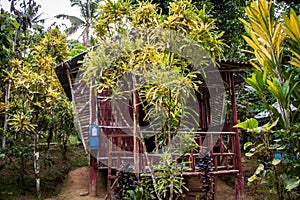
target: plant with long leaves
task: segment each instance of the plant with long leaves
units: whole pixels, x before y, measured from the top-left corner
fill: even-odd
[[[34,169],[36,181],[37,198],[41,199],[39,168],[39,138],[42,134],[47,132],[49,129],[47,121],[53,110],[52,108],[56,102],[60,100],[62,95],[60,86],[58,81],[54,75],[53,68],[56,66],[57,62],[61,62],[66,55],[66,36],[60,33],[57,28],[54,28],[41,40],[39,44],[28,53],[28,57],[26,57],[21,61],[17,59],[12,60],[12,69],[8,74],[8,79],[12,79],[12,86],[11,97],[12,101],[8,104],[8,123],[11,136],[13,135],[14,141],[9,141],[10,144],[8,152],[12,149],[16,150],[13,156],[20,155],[22,173],[22,177],[27,166],[24,155],[29,155],[30,151],[34,151]],[[27,146],[29,148],[18,148],[23,146],[23,147]],[[28,160],[29,156],[26,157]],[[21,186],[25,183],[23,182]]]
[[[283,62],[284,50],[284,42],[287,37],[285,33],[284,24],[275,18],[272,2],[263,1],[252,2],[250,6],[246,8],[246,12],[250,20],[248,21],[241,19],[245,26],[247,34],[249,35],[243,36],[246,41],[254,51],[250,52],[254,54],[255,58],[250,61],[255,69],[255,73],[253,73],[251,78],[247,78],[246,82],[256,90],[264,102],[267,108],[273,111],[276,116],[275,118],[279,117],[282,125],[287,129],[290,125],[291,105],[294,99],[298,97],[299,89],[296,88],[300,81],[291,81],[291,77],[295,74],[286,74],[286,63]],[[268,97],[270,94],[276,99],[280,106],[279,110],[268,103]],[[297,29],[293,29],[296,33],[297,33]],[[288,67],[293,69],[293,65]],[[293,60],[290,64],[294,64]],[[286,22],[288,21],[286,17]]]
[[[147,159],[147,164],[151,169],[151,181],[154,186],[152,195],[159,199],[169,199],[178,198],[183,195],[185,187],[181,177],[176,175],[180,170],[175,168],[176,162],[172,156],[166,156],[175,152],[176,146],[176,138],[186,138],[183,150],[176,153],[183,156],[195,144],[193,135],[189,133],[189,124],[194,122],[181,120],[194,111],[185,109],[186,102],[188,97],[194,98],[193,94],[202,82],[198,80],[204,68],[198,69],[191,64],[191,60],[181,57],[180,53],[190,56],[194,47],[200,48],[215,61],[216,57],[222,56],[222,49],[225,45],[221,39],[222,33],[218,31],[213,20],[206,13],[205,9],[198,9],[190,0],[178,0],[169,4],[170,11],[168,16],[162,16],[154,4],[143,1],[133,5],[127,0],[119,1],[109,1],[99,6],[99,14],[95,24],[95,30],[100,42],[98,47],[89,53],[83,62],[82,71],[83,78],[89,83],[93,83],[98,92],[109,90],[113,94],[111,98],[122,98],[122,95],[137,93],[141,102],[137,104],[142,104],[146,113],[144,121],[156,121],[158,124],[152,123],[153,129],[159,132],[159,144],[164,150],[162,161],[159,165],[161,169],[154,169]],[[130,73],[132,80],[141,79],[143,83],[136,83],[134,90],[124,91],[121,86],[128,84],[121,79]],[[136,135],[142,142],[143,148],[147,149],[143,141],[143,135]],[[207,63],[201,60],[197,64],[205,68]],[[172,53],[170,45],[179,50]],[[162,117],[166,120],[164,124],[160,124]],[[181,136],[179,129],[186,130]],[[144,152],[146,159],[148,158],[148,152]],[[197,124],[196,119],[192,120]]]
[[[275,17],[273,1],[259,0],[261,1],[252,1],[251,5],[245,9],[249,19],[241,19],[245,26],[247,35],[243,36],[246,41],[253,50],[251,52],[255,57],[250,61],[255,70],[251,77],[245,79],[248,84],[258,93],[270,115],[270,121],[266,126],[272,124],[273,131],[264,129],[264,126],[259,129],[259,134],[254,143],[250,142],[245,144],[245,148],[252,146],[249,153],[247,155],[251,156],[254,154],[259,157],[260,165],[255,173],[248,181],[261,180],[261,184],[267,183],[267,189],[270,191],[276,191],[279,199],[293,199],[291,193],[298,195],[297,189],[300,183],[298,169],[299,147],[298,129],[293,126],[298,124],[299,115],[297,115],[299,108],[299,75],[297,70],[300,36],[299,28],[300,20],[292,9],[290,13],[290,18],[283,15],[284,21]],[[252,122],[255,122],[250,132],[257,132],[258,122],[254,119],[245,121],[236,127],[244,128]],[[257,145],[260,136],[263,142]],[[292,53],[295,56],[290,60],[288,59]],[[279,159],[274,159],[277,155],[281,155]],[[284,176],[278,175],[281,173],[286,175]],[[259,173],[263,176],[258,178]]]

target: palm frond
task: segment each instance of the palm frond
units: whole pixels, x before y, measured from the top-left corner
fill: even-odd
[[[39,24],[43,24],[45,21],[45,19],[40,17],[45,13],[40,13],[42,14],[39,14],[32,19],[33,23]]]
[[[70,0],[71,6],[71,7],[76,6],[80,7],[82,4],[81,0]]]
[[[56,18],[61,19],[65,19],[69,20],[72,26],[83,26],[85,23],[85,21],[75,16],[63,15],[57,15]]]
[[[71,35],[75,33],[79,30],[80,27],[72,26],[67,28],[66,29],[66,33],[69,35]]]
[[[66,30],[68,34],[72,34],[76,32],[79,28],[81,28],[85,26],[85,21],[84,21],[81,19],[75,16],[65,15],[66,14],[62,14],[54,16],[59,19],[65,19],[70,21],[71,25],[70,27],[66,29]]]
[[[84,24],[85,22],[81,19],[79,17],[68,15],[62,14],[58,14],[60,15],[56,15],[55,18],[61,19],[65,19],[70,21],[70,23],[75,25]]]

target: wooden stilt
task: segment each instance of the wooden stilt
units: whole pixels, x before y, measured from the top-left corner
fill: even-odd
[[[90,153],[89,166],[89,192],[92,196],[96,196],[97,194],[96,188],[97,174],[97,159],[91,154]]]
[[[235,157],[237,157],[233,160],[235,160],[236,167],[239,171],[239,172],[236,177],[235,185],[236,195],[236,200],[238,200],[243,199],[244,187],[244,179],[242,169],[241,155],[240,138],[238,130],[236,128],[234,129],[233,129],[236,134],[235,135]],[[233,72],[230,72],[230,88],[232,109],[233,125],[236,125],[238,122],[236,106],[236,100],[235,96],[234,83]]]
[[[90,149],[89,169],[89,193],[93,196],[97,196],[96,186],[97,180],[97,158],[96,158],[98,150],[96,149]],[[96,96],[93,87],[90,87],[90,95],[89,99],[90,109],[90,125],[93,124],[98,124],[96,116],[96,107],[97,109],[96,101]]]

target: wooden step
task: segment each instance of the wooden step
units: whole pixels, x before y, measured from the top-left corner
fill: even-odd
[[[110,180],[114,180],[118,177],[117,176],[113,175],[109,175],[106,177]]]
[[[231,170],[224,170],[214,171],[210,172],[211,174],[216,175],[221,175],[230,174],[234,174],[239,173],[239,170],[233,170],[235,169]]]
[[[235,155],[235,153],[212,153],[213,156],[231,156]]]

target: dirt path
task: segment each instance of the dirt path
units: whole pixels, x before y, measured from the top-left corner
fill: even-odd
[[[100,200],[104,200],[106,193],[106,182],[105,173],[100,172],[98,176],[97,191],[98,195],[97,197],[90,195],[80,196],[80,194],[88,191],[88,167],[83,167],[77,169],[70,172],[69,173],[62,187],[60,194],[56,198],[52,199],[46,199],[49,200]],[[234,200],[235,194],[235,190],[224,182],[218,179],[217,185],[216,196],[216,200]],[[245,200],[252,200],[252,198],[245,196]]]
[[[48,200],[99,200],[104,200],[105,195],[106,191],[100,188],[100,186],[98,183],[99,187],[97,189],[99,196],[96,197],[92,195],[87,195],[81,196],[81,193],[87,193],[88,191],[88,167],[83,167],[69,172],[67,176],[66,180],[65,180],[60,193],[59,193],[58,197],[50,199],[45,199]],[[97,180],[101,181],[100,176]]]

